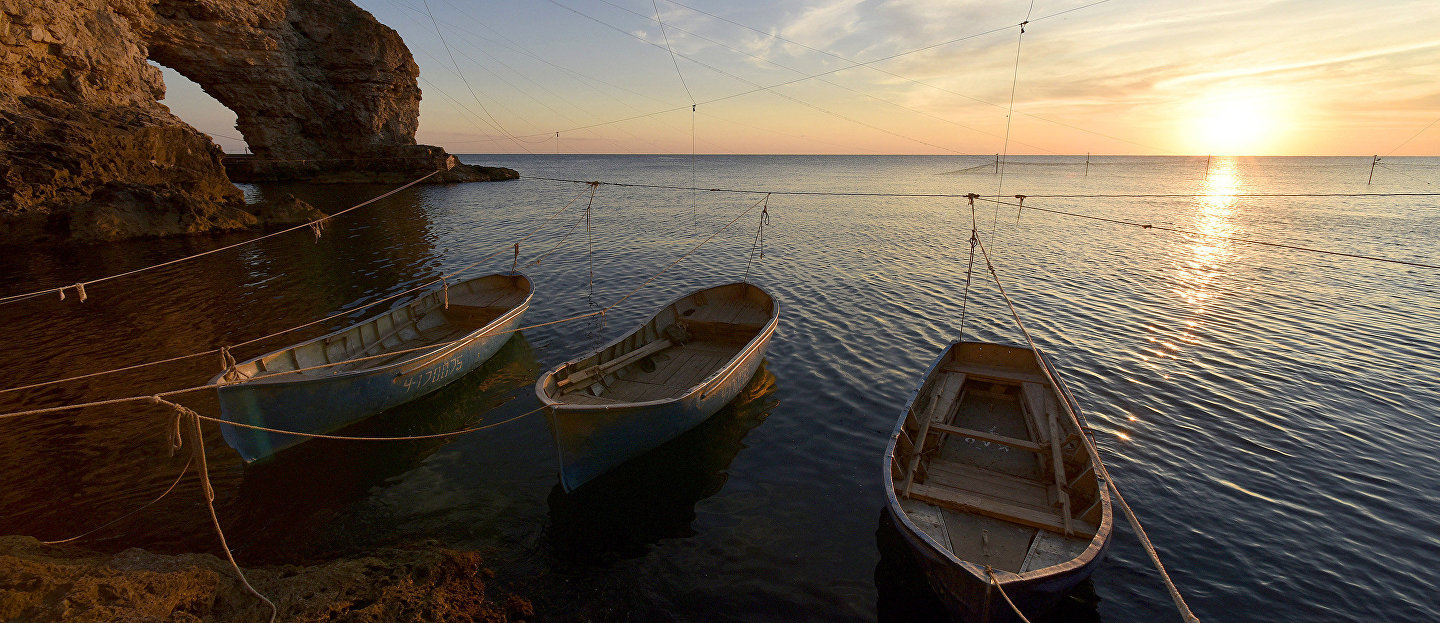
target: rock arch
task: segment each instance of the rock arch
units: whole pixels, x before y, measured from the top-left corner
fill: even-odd
[[[160,73],[147,58],[175,69],[237,113],[239,128],[256,155],[250,169],[264,179],[301,178],[358,168],[395,172],[434,170],[453,162],[441,149],[415,144],[419,100],[418,69],[399,35],[347,0],[0,0],[0,82],[11,87],[0,92],[0,243],[52,238],[90,240],[190,233],[251,226],[257,219],[244,210],[242,195],[226,176],[223,153],[209,138],[184,123],[159,102],[165,90]]]

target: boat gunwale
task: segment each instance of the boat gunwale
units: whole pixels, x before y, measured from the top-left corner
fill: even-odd
[[[248,385],[297,385],[328,382],[373,374],[411,365],[423,359],[436,358],[471,344],[527,309],[535,293],[534,281],[519,270],[486,274],[460,283],[465,283],[497,276],[518,276],[524,278],[528,287],[525,298],[500,316],[459,338],[422,350],[414,351],[401,360],[377,366],[350,370],[332,371],[329,375],[316,377],[290,371],[227,382],[223,379],[229,372],[228,368],[211,379],[210,384],[221,390]],[[238,363],[236,367],[250,363],[348,332],[355,328],[369,323],[443,290],[443,286],[424,291],[405,303],[337,330],[254,357]],[[325,364],[331,367],[345,365],[346,361]],[[268,378],[284,375],[293,378]]]
[[[633,330],[604,345],[586,352],[580,356],[558,365],[537,379],[535,388],[537,396],[546,408],[558,411],[603,411],[662,405],[686,401],[701,393],[723,373],[730,374],[772,336],[778,326],[780,307],[777,299],[761,286],[745,281],[737,281],[702,288],[685,293],[660,306]],[[770,300],[771,304],[768,320],[755,336],[748,340],[744,348],[715,371],[679,395],[650,401],[628,402],[618,402],[606,404],[582,404],[558,401],[545,393],[545,384],[564,368],[590,357],[620,343],[641,332],[665,310],[696,294],[735,285],[743,285],[756,288]]]
[[[900,528],[908,532],[950,562],[970,573],[977,580],[988,584],[990,580],[985,567],[957,556],[912,522],[908,513],[900,505],[892,474],[898,437],[905,424],[906,417],[920,396],[920,390],[949,356],[954,349],[963,344],[987,345],[1030,351],[1037,356],[1037,362],[1048,370],[1056,382],[1050,389],[1066,400],[1076,416],[1080,413],[1077,403],[1046,356],[1037,349],[994,342],[955,341],[950,343],[928,367],[903,409],[892,430],[886,447],[883,475],[888,506],[900,522]],[[1102,507],[1102,518],[1094,536],[1079,555],[1058,564],[1017,573],[1003,570],[991,570],[1001,584],[1024,583],[1077,570],[1091,563],[1107,545],[1113,528],[1113,513],[1108,486],[1097,470],[1094,474]]]

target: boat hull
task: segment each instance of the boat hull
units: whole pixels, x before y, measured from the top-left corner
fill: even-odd
[[[675,438],[699,425],[737,397],[758,370],[776,326],[773,318],[762,332],[730,364],[707,379],[698,389],[679,399],[642,403],[585,406],[557,405],[547,411],[559,453],[561,485],[567,492],[572,491],[602,474]]]
[[[892,466],[905,421],[902,415],[892,432],[884,458],[882,476],[887,496],[886,520],[892,523],[910,555],[945,608],[958,620],[986,623],[1020,621],[1011,607],[994,587],[983,566],[958,558],[913,522],[902,508],[894,486]],[[1000,573],[1003,591],[1029,619],[1052,610],[1057,602],[1093,574],[1108,550],[1112,524],[1109,493],[1103,482],[1096,482],[1103,512],[1100,533],[1081,556],[1048,572],[1030,572],[1022,574]],[[1057,382],[1053,389],[1057,396],[1066,402],[1078,418],[1082,412],[1046,355],[1041,352],[1035,361]],[[961,344],[957,342],[945,350],[926,371],[924,378],[930,379],[948,359],[952,350]],[[906,407],[907,412],[919,397],[922,382]]]
[[[561,486],[571,492],[604,473],[663,444],[698,426],[739,395],[760,367],[779,320],[779,304],[766,290],[744,281],[697,289],[664,305],[637,329],[586,355],[556,367],[536,380],[536,394],[546,409],[558,451]]]
[[[528,296],[525,301],[458,344],[437,347],[437,351],[389,365],[313,379],[283,382],[251,382],[223,385],[218,388],[221,415],[227,422],[220,425],[223,438],[247,462],[263,459],[306,440],[307,436],[271,432],[230,424],[235,423],[300,433],[325,434],[436,391],[471,372],[499,351],[520,325],[529,303]]]
[[[923,573],[929,585],[946,609],[958,620],[979,623],[1012,623],[1020,620],[998,592],[989,587],[989,583],[967,568],[954,564],[954,559],[941,550],[932,540],[904,517],[892,495],[892,503],[887,505],[887,520],[892,522],[905,545],[909,555]],[[1026,616],[1032,619],[1053,609],[1059,601],[1092,575],[1103,559],[1108,546],[1108,539],[1099,553],[1084,564],[1064,572],[1026,580],[1006,582],[1003,586],[1005,593]]]

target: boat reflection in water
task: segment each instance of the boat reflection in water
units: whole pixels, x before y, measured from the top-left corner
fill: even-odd
[[[696,503],[717,493],[727,481],[729,464],[745,446],[742,439],[765,419],[776,404],[776,379],[763,364],[734,401],[693,429],[599,477],[573,493],[566,493],[558,483],[549,494],[550,524],[548,532],[555,556],[575,562],[600,562],[616,558],[633,558],[643,555],[651,545],[663,539],[693,536]]]
[[[277,560],[337,545],[317,542],[317,534],[334,532],[330,523],[386,481],[410,471],[458,437],[454,436],[410,441],[353,441],[317,439],[295,446],[269,460],[243,467],[243,478],[235,497],[220,512],[229,519],[226,531],[235,543],[248,543],[246,559]],[[516,333],[492,357],[464,377],[427,396],[386,411],[334,433],[338,435],[362,437],[417,436],[450,432],[503,420],[513,415],[504,405],[522,404],[540,368],[532,347],[522,334]],[[244,464],[237,460],[230,467],[239,472]]]

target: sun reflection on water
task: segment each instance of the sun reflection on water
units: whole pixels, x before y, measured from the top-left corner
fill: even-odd
[[[1208,308],[1219,293],[1216,284],[1234,258],[1233,244],[1224,238],[1236,235],[1238,228],[1235,222],[1238,199],[1243,183],[1238,163],[1233,157],[1213,160],[1204,178],[1200,194],[1190,206],[1177,206],[1180,210],[1189,207],[1192,211],[1190,221],[1177,220],[1177,226],[1200,233],[1186,237],[1175,258],[1172,291],[1183,304],[1185,317],[1172,324],[1150,327],[1152,335],[1147,338],[1148,346],[1139,354],[1142,361],[1157,364],[1178,359],[1185,349],[1204,345],[1203,329]]]

